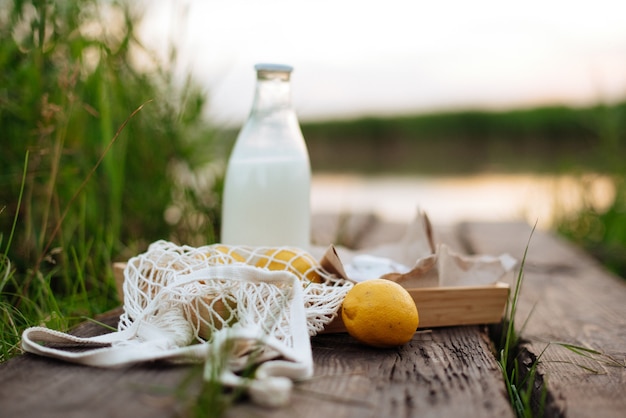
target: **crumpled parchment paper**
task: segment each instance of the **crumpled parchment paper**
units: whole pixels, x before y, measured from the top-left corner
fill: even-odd
[[[331,245],[322,256],[321,263],[325,269],[343,278],[356,282],[377,278],[384,278],[400,283],[406,288],[473,286],[492,285],[501,280],[514,269],[518,261],[508,254],[494,255],[466,255],[457,253],[444,243],[435,244],[433,237],[433,228],[425,212],[419,210],[416,219],[409,225],[403,238],[397,242],[385,244],[371,248],[353,251],[344,247]]]

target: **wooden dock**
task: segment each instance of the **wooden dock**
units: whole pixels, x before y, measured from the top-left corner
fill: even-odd
[[[410,343],[400,348],[383,350],[365,347],[344,333],[324,334],[311,338],[315,368],[314,378],[296,384],[290,404],[280,409],[265,409],[243,399],[230,406],[224,414],[229,417],[514,417],[490,336],[495,326],[466,325],[419,329]],[[530,242],[516,320],[523,339],[520,355],[522,368],[529,369],[538,360],[534,399],[539,400],[545,391],[545,417],[622,417],[626,406],[626,280],[612,276],[585,253],[547,232],[535,231]],[[200,378],[191,366],[174,365],[157,362],[120,369],[97,369],[25,354],[0,364],[0,417],[167,417],[190,416],[193,406],[204,407],[198,400]],[[435,228],[435,240],[466,254],[509,254],[521,260],[532,229],[526,223],[465,223],[453,227]],[[398,240],[407,226],[381,222],[370,215],[345,219],[329,216],[316,216],[313,239],[321,245],[338,239],[355,248]],[[90,336],[106,332],[106,328],[89,321],[73,330],[75,335]],[[112,311],[97,320],[115,326],[120,311]],[[591,351],[574,352],[571,347],[585,347]]]

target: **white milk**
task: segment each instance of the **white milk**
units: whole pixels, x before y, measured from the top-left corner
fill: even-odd
[[[277,246],[290,245],[305,249],[310,246],[310,187],[311,175],[308,155],[294,155],[233,158],[229,161],[225,180],[221,240],[224,244],[260,246]]]

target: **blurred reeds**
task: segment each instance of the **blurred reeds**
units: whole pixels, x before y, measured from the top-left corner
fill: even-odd
[[[609,176],[614,186],[614,193],[612,202],[607,208],[600,210],[594,205],[592,200],[588,199],[581,210],[574,215],[562,216],[555,220],[555,230],[596,257],[603,265],[616,274],[626,279],[626,104],[617,106],[601,106],[596,109],[597,131],[596,141],[598,158],[601,163],[597,170]],[[585,182],[581,181],[581,187],[586,188]]]
[[[523,172],[558,173],[575,170],[605,171],[607,167],[603,150],[603,127],[599,125],[604,106],[578,108],[552,106],[508,111],[484,111],[476,110],[388,117],[366,117],[357,119],[302,123],[302,129],[310,149],[312,165],[315,170],[332,172],[353,171],[374,174],[458,175],[485,172],[508,173]],[[611,108],[626,115],[626,103]],[[623,142],[617,145],[623,150],[626,146]]]
[[[132,2],[85,0],[59,1],[1,1],[0,30],[0,231],[0,361],[14,355],[22,328],[39,323],[62,330],[84,317],[92,317],[119,304],[116,299],[110,262],[136,253],[152,241],[161,238],[205,243],[215,239],[219,193],[210,189],[202,196],[176,173],[196,168],[212,161],[214,131],[203,121],[204,91],[189,80],[181,86],[171,70],[176,50],[170,50],[171,63],[161,61],[136,38],[136,26],[141,20],[141,11],[132,8]],[[217,175],[213,185],[218,191],[220,181]],[[166,208],[171,215],[164,219]],[[141,56],[141,66],[135,64]]]

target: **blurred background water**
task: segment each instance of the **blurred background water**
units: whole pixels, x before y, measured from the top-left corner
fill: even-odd
[[[615,195],[614,186],[609,178],[599,176],[588,177],[585,181],[587,187],[583,190],[580,186],[581,179],[570,175],[496,174],[484,174],[465,176],[424,177],[416,176],[366,176],[355,174],[317,174],[312,179],[312,212],[331,213],[374,213],[386,220],[407,223],[414,219],[418,209],[424,210],[434,224],[449,225],[464,221],[483,221],[487,222],[510,221],[523,221],[543,229],[551,229],[557,216],[576,213],[585,207],[589,199],[599,212],[609,207]]]

